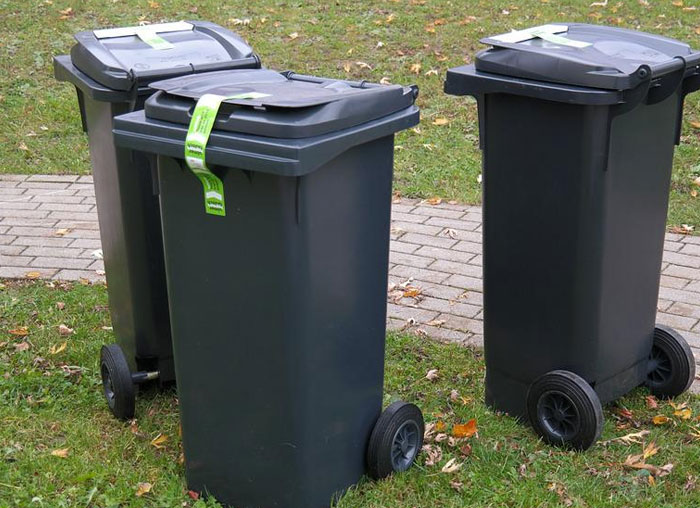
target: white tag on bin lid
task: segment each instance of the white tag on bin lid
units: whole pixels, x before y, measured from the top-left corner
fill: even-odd
[[[183,21],[175,22],[126,27],[93,30],[93,33],[97,39],[102,39],[132,36],[138,35],[140,31],[146,30],[153,33],[164,33],[182,31],[189,31],[193,30],[193,24]]]
[[[590,47],[591,43],[569,39],[560,35],[568,32],[568,25],[557,25],[549,24],[539,26],[490,37],[488,39],[500,42],[509,43],[518,43],[537,38],[544,40],[553,44],[578,48]]]

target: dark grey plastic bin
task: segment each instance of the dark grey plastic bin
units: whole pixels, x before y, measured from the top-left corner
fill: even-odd
[[[155,91],[149,87],[151,81],[179,75],[231,68],[260,67],[259,60],[250,47],[235,34],[213,23],[197,21],[80,32],[70,54],[54,57],[54,70],[57,80],[70,82],[76,87],[83,128],[88,135],[112,321],[117,344],[103,348],[101,363],[105,393],[111,410],[118,418],[132,418],[134,413],[134,383],[157,378],[161,384],[173,381],[174,377],[160,219],[157,196],[146,155],[115,147],[112,135],[113,116],[141,109],[145,100]],[[139,38],[135,32],[146,28],[172,43],[173,49],[156,50]]]
[[[116,117],[114,133],[118,146],[157,154],[159,185],[172,330],[188,488],[211,493],[221,502],[237,506],[303,508],[328,506],[333,498],[367,473],[376,478],[407,468],[421,447],[423,428],[421,413],[413,404],[393,403],[381,416],[394,133],[418,123],[415,88],[354,83],[260,70],[222,72],[152,84],[161,91],[146,102],[145,110]],[[205,214],[201,184],[184,163],[184,142],[195,100],[206,92],[227,96],[254,91],[269,94],[263,98],[224,101],[206,148],[206,164],[224,181],[226,217]]]
[[[558,36],[575,42],[580,48],[550,37],[527,37],[519,42],[504,42],[501,36],[482,40],[493,47],[478,54],[474,64],[449,70],[445,87],[447,94],[476,96],[478,104],[483,165],[484,316],[485,322],[486,402],[494,408],[530,420],[537,432],[550,442],[585,449],[596,441],[602,426],[601,402],[612,401],[645,382],[656,395],[667,397],[684,392],[693,380],[695,363],[687,343],[673,330],[655,324],[655,320],[674,145],[679,143],[684,96],[700,88],[700,53],[675,40],[628,30],[580,24],[559,25]]]

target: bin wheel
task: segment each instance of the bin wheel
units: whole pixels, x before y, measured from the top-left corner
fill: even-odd
[[[604,420],[602,406],[598,396],[591,386],[581,377],[571,372],[563,370],[556,370],[545,374],[537,379],[530,385],[527,396],[527,409],[529,420],[535,431],[549,444],[580,450],[586,450],[594,444],[601,434]]]
[[[680,395],[688,389],[694,380],[696,367],[694,357],[688,344],[682,336],[672,328],[661,325],[655,327],[652,349],[649,358],[648,371],[646,385],[653,395],[662,398],[670,398]]]
[[[129,367],[125,357],[120,347],[115,344],[111,344],[101,347],[100,369],[102,381],[103,392],[108,404],[110,410],[117,419],[126,420],[133,418],[135,413],[135,391]]]
[[[424,422],[422,414],[419,408],[413,404],[397,401],[388,406],[382,413],[376,423],[370,436],[367,454],[368,475],[375,479],[383,479],[395,472],[401,472],[410,468],[414,462],[422,447],[424,431]]]

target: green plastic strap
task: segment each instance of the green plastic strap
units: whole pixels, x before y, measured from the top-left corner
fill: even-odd
[[[193,112],[185,142],[185,159],[188,166],[202,183],[204,192],[205,213],[221,216],[225,216],[225,210],[224,189],[222,181],[210,171],[205,162],[205,156],[206,146],[219,109],[222,102],[229,99],[254,99],[268,96],[269,94],[254,92],[250,92],[226,97],[214,94],[205,94],[198,101]]]
[[[136,33],[141,40],[149,45],[153,48],[157,50],[166,50],[174,48],[175,46],[163,38],[158,35],[155,31],[147,29],[139,29]]]

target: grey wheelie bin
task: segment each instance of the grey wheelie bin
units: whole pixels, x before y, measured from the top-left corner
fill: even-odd
[[[674,145],[679,144],[684,96],[700,88],[700,53],[673,39],[628,30],[582,24],[554,24],[483,39],[491,48],[479,53],[474,64],[449,70],[444,90],[449,94],[477,97],[483,165],[483,222],[486,401],[492,407],[529,420],[536,432],[548,442],[585,450],[598,439],[603,423],[601,403],[613,401],[643,383],[658,397],[673,397],[685,391],[694,379],[695,363],[687,343],[676,331],[655,323]]]
[[[116,417],[126,419],[134,417],[135,383],[157,379],[160,385],[174,381],[174,375],[160,221],[156,189],[149,171],[148,156],[115,147],[112,136],[112,117],[142,108],[144,102],[154,91],[148,86],[152,81],[180,75],[235,68],[258,68],[261,62],[249,46],[235,34],[213,23],[197,21],[79,32],[70,55],[55,56],[54,67],[56,79],[73,83],[76,88],[83,129],[88,135],[112,322],[117,343],[102,348],[101,365],[104,393],[111,410]]]
[[[144,110],[114,118],[115,143],[125,148],[156,154],[171,323],[188,488],[213,494],[219,501],[236,506],[302,508],[328,506],[334,497],[367,473],[376,478],[409,468],[422,444],[423,418],[415,405],[395,401],[382,414],[385,330],[394,134],[419,122],[415,87],[389,86],[325,79],[267,70],[236,70],[179,78],[152,84],[159,92],[147,101]]]

